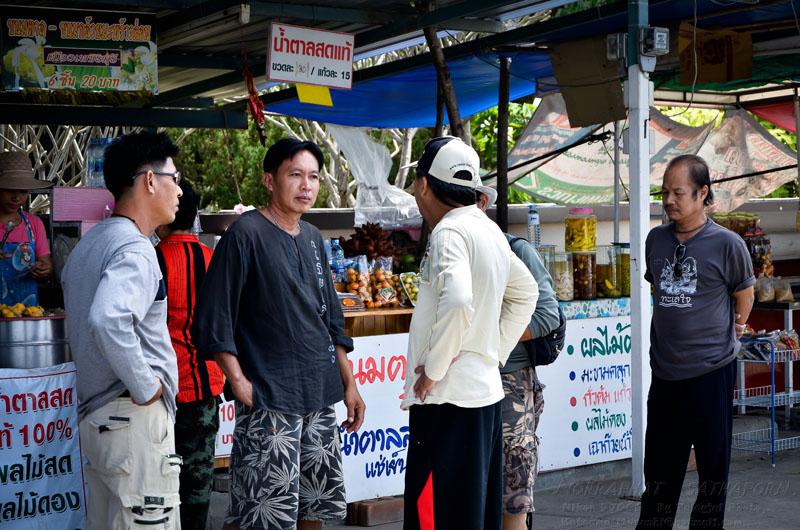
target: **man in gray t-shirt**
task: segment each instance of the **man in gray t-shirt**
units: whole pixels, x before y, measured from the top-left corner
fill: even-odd
[[[179,527],[179,474],[181,458],[175,454],[174,435],[175,398],[178,388],[178,368],[167,327],[167,294],[154,249],[148,238],[157,226],[173,222],[182,191],[178,185],[180,178],[173,161],[178,149],[165,134],[143,132],[119,137],[104,152],[105,185],[115,198],[114,214],[88,232],[74,248],[61,275],[71,346],[76,365],[80,440],[86,462],[85,473],[88,490],[86,530],[112,530],[134,528]]]
[[[674,158],[665,171],[662,193],[664,209],[672,222],[652,229],[646,240],[646,279],[654,285],[650,356],[653,377],[648,399],[648,421],[645,445],[645,477],[646,485],[638,528],[672,528],[691,448],[695,448],[699,482],[698,495],[691,516],[690,528],[722,529],[731,446],[732,404],[736,355],[739,349],[739,338],[753,304],[754,270],[746,246],[738,235],[716,224],[704,214],[704,206],[713,202],[708,167],[702,158],[692,155]]]

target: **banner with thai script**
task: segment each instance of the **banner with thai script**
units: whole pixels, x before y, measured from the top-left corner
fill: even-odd
[[[796,153],[775,138],[743,109],[726,111],[719,126],[713,130],[698,153],[709,164],[711,181],[787,166],[797,163]],[[780,186],[797,178],[797,169],[790,169],[747,178],[712,184],[714,196],[714,204],[708,208],[709,211],[730,212],[751,198],[761,197],[770,193]]]
[[[544,160],[509,173],[509,181],[515,187],[543,200],[566,204],[597,204],[613,202],[614,168],[614,146],[612,137],[607,140],[580,144],[553,158]],[[509,166],[575,143],[589,134],[613,131],[613,124],[577,129],[570,126],[563,100],[560,95],[552,95],[544,99],[522,136],[509,154]],[[696,154],[711,130],[713,122],[701,127],[691,127],[675,122],[652,107],[650,114],[650,126],[654,136],[655,150],[650,159],[651,165],[650,182],[655,186],[662,181],[664,167],[675,157],[684,154]],[[629,182],[629,156],[620,153],[620,178],[626,188]]]
[[[13,91],[29,88],[64,90],[128,91],[147,91],[158,93],[156,22],[156,14],[24,7],[0,6],[0,46],[4,89]]]
[[[34,369],[0,369],[0,472],[0,529],[55,528],[72,530],[85,528],[86,503],[77,418],[77,396],[75,390],[75,367],[73,363]]]
[[[225,400],[224,396],[220,395],[222,401],[219,407],[219,427],[216,438],[215,445],[215,458],[230,457],[232,448],[233,434],[235,423],[235,415],[234,402]]]
[[[274,22],[271,25],[267,69],[267,78],[272,81],[317,85],[348,90],[352,89],[354,46],[354,34],[313,29]]]
[[[550,365],[537,367],[537,375],[545,386],[544,395],[545,405],[537,431],[540,440],[539,459],[541,470],[554,470],[627,458],[631,457],[632,440],[631,343],[630,316],[568,320],[565,347],[557,361]],[[645,396],[650,384],[649,372],[644,384]]]
[[[404,476],[409,438],[408,412],[400,408],[405,383],[406,369],[406,357],[409,334],[399,334],[353,338],[355,350],[348,355],[359,391],[366,404],[365,422],[357,433],[342,432],[342,453],[347,502],[402,494],[404,490]],[[347,417],[345,405],[341,402],[336,405],[337,419],[340,425]]]

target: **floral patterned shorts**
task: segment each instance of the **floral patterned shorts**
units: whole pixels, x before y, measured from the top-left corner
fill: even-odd
[[[248,407],[237,400],[235,404],[236,420],[230,466],[230,503],[225,522],[241,529],[294,529],[298,520],[323,521],[341,519],[347,515],[340,449],[340,439],[333,405],[308,414],[301,415],[283,414]]]
[[[544,405],[543,392],[544,386],[536,379],[534,368],[529,367],[510,373],[501,374],[505,396],[502,403],[504,470],[503,512],[509,514],[530,513],[534,511],[533,500],[533,486],[538,473],[538,438],[535,433]]]

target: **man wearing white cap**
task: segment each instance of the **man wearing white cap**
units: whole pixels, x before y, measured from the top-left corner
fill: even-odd
[[[504,395],[499,369],[521,337],[537,304],[538,286],[527,268],[513,253],[499,228],[475,206],[479,164],[477,153],[456,137],[430,139],[418,164],[414,192],[420,212],[432,228],[429,245],[421,265],[420,295],[411,323],[403,408],[409,408],[410,442],[405,481],[405,528],[457,528],[461,530],[499,530],[502,525],[502,496],[503,490],[501,404]]]

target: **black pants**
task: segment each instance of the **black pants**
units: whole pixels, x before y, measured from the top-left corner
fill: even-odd
[[[412,405],[409,416],[410,441],[405,479],[405,507],[404,530],[448,529],[461,530],[500,530],[502,525],[502,492],[503,484],[501,402],[481,408],[463,408],[448,404],[436,405]]]
[[[637,530],[654,528],[671,529],[673,525],[692,445],[694,446],[698,473],[698,495],[691,514],[690,529],[722,529],[723,525],[731,448],[733,406],[732,402],[736,361],[707,374],[682,381],[666,381],[653,376],[647,407],[648,420],[646,433],[644,470],[646,490],[642,498],[641,513]]]

